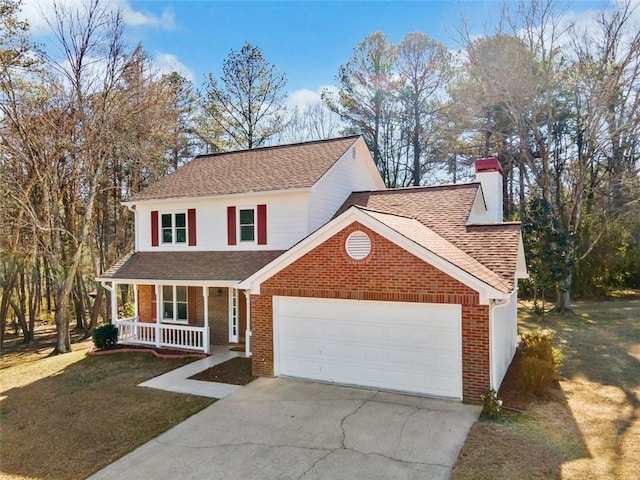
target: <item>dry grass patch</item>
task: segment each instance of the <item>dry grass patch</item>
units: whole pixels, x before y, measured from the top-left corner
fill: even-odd
[[[158,359],[144,353],[125,353],[106,356],[87,356],[85,350],[63,355],[46,358],[0,370],[0,384],[2,388],[2,399],[0,403],[0,421],[2,425],[2,462],[0,468],[0,478],[76,479],[85,478],[213,402],[211,399],[144,388],[135,386],[141,382],[194,360],[192,359]]]
[[[558,387],[545,398],[534,403],[521,415],[510,415],[493,422],[479,422],[473,428],[462,450],[454,471],[453,479],[544,479],[558,478],[570,480],[595,479],[636,480],[640,477],[640,359],[640,299],[626,299],[606,302],[576,302],[573,312],[562,315],[550,314],[540,323],[526,310],[520,316],[520,330],[551,329],[565,358]]]

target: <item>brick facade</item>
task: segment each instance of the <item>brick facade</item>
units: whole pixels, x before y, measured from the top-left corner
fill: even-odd
[[[462,304],[462,330],[463,398],[465,402],[478,403],[480,394],[490,388],[489,306],[479,305],[478,293],[381,236],[358,223],[350,225],[261,284],[261,295],[251,295],[251,316],[253,337],[252,354],[252,366],[255,375],[273,376],[273,321],[272,296],[320,297],[324,298],[458,304]],[[358,261],[351,259],[347,254],[344,247],[347,236],[355,230],[365,231],[371,239],[371,252],[365,259]]]

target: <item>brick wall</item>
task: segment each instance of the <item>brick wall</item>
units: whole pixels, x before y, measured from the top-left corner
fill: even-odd
[[[355,222],[263,283],[261,287],[261,295],[252,295],[251,306],[253,341],[253,356],[252,363],[255,375],[273,376],[273,351],[272,296],[320,297],[342,299],[462,304],[463,397],[466,402],[478,403],[480,394],[490,388],[488,306],[479,305],[478,293],[365,227]],[[370,237],[372,245],[371,252],[365,260],[357,261],[350,258],[343,247],[349,234],[357,230],[365,231]]]
[[[155,314],[153,310],[152,300],[154,295],[153,290],[156,286],[148,285],[138,285],[138,310],[139,320],[142,322],[155,322]]]

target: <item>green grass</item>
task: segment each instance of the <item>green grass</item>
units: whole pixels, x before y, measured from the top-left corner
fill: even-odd
[[[598,302],[576,302],[572,311],[565,314],[550,313],[539,323],[528,310],[521,308],[520,327],[521,332],[540,329],[551,331],[564,356],[564,362],[560,370],[559,388],[551,390],[545,398],[534,403],[522,415],[507,415],[494,422],[478,422],[472,429],[454,469],[453,479],[595,479],[628,480],[640,478],[640,338],[640,299]]]
[[[45,358],[0,369],[0,385],[2,389],[0,405],[0,420],[2,431],[2,444],[0,478],[13,479],[81,479],[90,475],[212,403],[212,399],[155,390],[136,386],[141,382],[190,362],[194,359],[159,359],[145,353],[126,353],[101,356],[86,356],[86,349],[67,354]]]

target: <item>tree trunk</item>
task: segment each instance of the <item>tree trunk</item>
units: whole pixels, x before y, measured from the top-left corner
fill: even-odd
[[[104,296],[104,289],[102,286],[98,286],[96,295],[91,312],[89,324],[87,326],[85,330],[85,338],[89,338],[92,334],[94,330],[97,323],[97,319],[102,309],[103,300]]]
[[[69,292],[64,292],[61,288],[59,292],[56,296],[56,302],[57,308],[55,312],[56,336],[56,345],[53,352],[55,354],[61,354],[71,352],[71,343],[68,312],[69,302]]]

